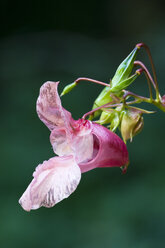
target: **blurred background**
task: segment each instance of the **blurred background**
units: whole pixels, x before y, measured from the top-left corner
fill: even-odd
[[[67,84],[72,82],[78,77],[88,77],[106,82],[112,78],[119,63],[125,58],[138,42],[145,42],[150,47],[155,63],[161,93],[165,94],[164,80],[165,48],[165,21],[163,1],[121,1],[96,0],[84,1],[61,1],[55,0],[41,1],[5,1],[0,2],[1,17],[0,48],[1,118],[0,140],[1,144],[0,189],[1,193],[0,214],[0,248],[7,248],[34,248],[38,247],[43,248],[98,248],[102,247],[126,248],[130,247],[139,248],[146,248],[165,247],[165,164],[164,160],[165,120],[165,114],[154,108],[157,112],[153,115],[144,116],[145,125],[142,133],[133,139],[132,143],[127,142],[130,155],[130,167],[124,176],[119,168],[111,168],[97,169],[84,174],[76,191],[67,199],[50,209],[43,208],[29,213],[25,212],[17,202],[31,180],[33,171],[38,164],[54,156],[49,140],[49,131],[38,118],[35,108],[40,86],[47,80],[60,81],[59,92]],[[94,100],[103,87],[83,82],[74,91],[62,98],[63,106],[72,112],[73,117],[77,119],[90,109]],[[144,76],[141,76],[130,88],[135,92],[147,96],[148,92]],[[138,55],[149,66],[148,57],[142,48]],[[152,109],[148,105],[146,109]]]

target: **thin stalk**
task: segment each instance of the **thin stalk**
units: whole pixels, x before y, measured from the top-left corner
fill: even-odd
[[[165,112],[165,106],[159,101],[152,99],[152,100],[148,98],[140,96],[137,95],[131,92],[129,92],[127,91],[123,97],[124,98],[126,99],[128,96],[131,96],[135,98],[136,99],[137,99],[136,101],[128,102],[125,103],[128,104],[132,104],[144,102],[149,103],[151,103],[164,112]]]
[[[140,43],[135,46],[137,47],[144,47],[148,55],[151,65],[152,70],[155,83],[156,89],[156,97],[158,101],[160,98],[158,84],[156,73],[155,67],[152,57],[149,47],[144,43]]]
[[[84,119],[89,115],[91,115],[95,112],[103,108],[114,107],[120,106],[121,104],[122,103],[113,104],[114,102],[113,100],[112,102],[105,104],[94,109],[86,113],[82,116],[82,119]]]
[[[81,81],[87,81],[102,85],[108,87],[110,87],[110,84],[107,84],[103,82],[96,80],[84,77],[81,77],[77,79],[73,82],[77,84]]]
[[[123,105],[124,104],[130,104],[144,102],[151,103],[151,100],[150,99],[145,97],[139,96],[131,92],[125,91],[124,90],[125,94],[123,97],[124,103],[120,103],[112,104],[116,101],[113,101],[98,107],[86,113],[82,116],[82,119],[84,119],[88,116],[91,115],[97,111],[104,108],[108,108],[111,107],[111,108]],[[137,100],[135,101],[125,102],[125,101],[127,97],[127,96],[131,96],[135,98]]]
[[[164,112],[165,112],[165,106],[164,106],[159,102],[156,100],[155,100],[148,98],[140,96],[132,92],[125,91],[125,95],[123,97],[124,102],[121,103],[113,104],[114,101],[111,102],[98,107],[99,108],[96,108],[88,112],[83,115],[82,119],[85,119],[88,115],[92,115],[95,112],[99,110],[105,108],[107,108],[112,107],[110,108],[121,106],[124,104],[125,105],[130,105],[140,103],[142,102],[151,103],[157,107]],[[128,101],[128,102],[125,101],[128,96],[130,96],[136,99],[137,100],[132,101]]]
[[[149,89],[150,99],[152,100],[153,99],[152,92],[151,81],[149,77],[147,72],[146,71],[147,68],[145,67],[144,69],[144,64],[143,63],[139,61],[135,61],[134,65],[136,66],[137,65],[141,65],[139,66],[143,65],[143,69],[142,67],[144,73],[147,80],[147,82]]]
[[[140,68],[144,68],[143,69],[146,73],[154,88],[156,91],[156,85],[151,75],[145,65],[140,61],[136,61],[135,60],[134,65],[138,65],[142,67]]]
[[[149,91],[151,102],[153,99],[152,92],[151,83],[147,73],[145,72],[147,71],[144,71],[145,77],[146,77],[149,89]]]
[[[138,95],[134,93],[129,91],[125,91],[125,93],[123,97],[123,100],[126,100],[127,97],[130,96],[136,99],[140,102],[144,102],[151,103],[151,99],[149,98],[143,97]]]

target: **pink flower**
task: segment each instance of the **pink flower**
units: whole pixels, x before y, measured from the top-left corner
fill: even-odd
[[[20,199],[19,202],[26,211],[30,211],[32,209],[37,209],[42,206],[51,207],[71,194],[77,187],[81,178],[81,173],[85,172],[98,167],[110,167],[114,166],[119,167],[124,166],[128,164],[128,154],[126,146],[122,140],[115,134],[102,126],[83,119],[74,120],[69,112],[63,108],[57,90],[58,82],[46,82],[41,88],[37,103],[37,112],[40,119],[51,131],[50,139],[54,152],[58,155],[44,162],[38,166],[33,174],[34,178]]]

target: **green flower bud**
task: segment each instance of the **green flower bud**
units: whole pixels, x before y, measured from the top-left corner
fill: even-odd
[[[106,104],[111,103],[109,102],[113,102],[113,104],[121,102],[120,101],[121,96],[122,98],[123,92],[119,92],[114,94],[112,93],[111,92],[110,87],[105,87],[99,95],[95,101],[92,109],[94,109]],[[100,110],[96,111],[94,115],[94,117],[96,117],[101,114],[102,110],[101,108]]]
[[[75,81],[74,83],[72,83],[66,86],[65,87],[62,92],[60,96],[62,96],[70,92],[76,85]]]
[[[136,71],[136,73],[134,75],[130,76],[131,72],[132,72],[133,66],[139,47],[135,47],[134,49],[127,57],[119,66],[110,84],[110,87],[105,87],[99,95],[95,101],[92,109],[94,109],[110,102],[113,101],[112,96],[111,98],[111,93],[115,93],[116,96],[120,97],[121,93],[121,90],[125,89],[127,87],[140,75],[139,71]],[[101,110],[99,110],[95,112],[94,117],[97,117],[100,113],[101,115]]]
[[[107,111],[102,111],[99,121],[99,122],[101,125],[108,124],[110,123],[113,115],[113,111],[115,110],[112,109],[108,109],[108,113]]]
[[[119,66],[111,82],[111,92],[121,91],[122,90],[127,87],[127,85],[125,86],[122,82],[128,79],[132,71],[134,62],[137,54],[137,52],[139,49],[139,47],[135,47],[134,49],[127,57]],[[127,83],[128,85],[132,83],[131,82]]]
[[[93,106],[92,109],[98,108],[99,107],[112,101],[112,99],[110,95],[110,87],[105,87],[101,92],[95,101]],[[99,110],[94,113],[94,117],[97,117],[100,113],[101,115],[101,110]]]
[[[113,116],[110,126],[110,130],[113,132],[115,132],[120,123],[120,116],[119,112],[115,111],[113,114]]]
[[[141,73],[137,71],[137,72],[130,77],[125,80],[121,81],[112,88],[111,89],[110,91],[113,93],[118,92],[128,87],[140,74]]]
[[[143,120],[142,113],[139,109],[130,107],[129,109],[125,110],[124,110],[121,122],[121,134],[125,143],[129,138],[131,142],[132,140],[132,138],[142,130],[144,124]]]

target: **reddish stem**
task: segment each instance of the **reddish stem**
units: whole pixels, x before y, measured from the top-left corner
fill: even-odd
[[[98,107],[88,112],[83,115],[82,119],[84,119],[89,115],[91,115],[95,112],[103,108],[110,107],[116,107],[122,104],[118,103],[119,104],[114,104],[113,105],[114,101],[111,102],[110,102],[101,106]]]
[[[145,65],[140,61],[136,61],[135,60],[134,65],[138,65],[142,67],[140,68],[144,68],[143,69],[146,73],[147,75],[154,87],[156,90],[156,85],[151,75]]]
[[[135,97],[134,98],[139,100],[148,102],[150,99],[145,97],[140,96],[134,93],[129,91],[125,91],[125,93],[123,97],[123,99],[125,99],[129,96]]]
[[[139,43],[135,46],[138,47],[144,47],[148,55],[151,65],[153,73],[155,83],[157,84],[157,79],[156,72],[152,57],[149,47],[144,43]]]
[[[156,72],[152,57],[149,47],[144,43],[139,43],[135,46],[138,48],[144,47],[147,53],[151,64],[153,75],[154,78],[156,91],[157,97],[159,100],[159,92],[158,83],[157,79]]]
[[[110,85],[100,81],[88,78],[84,77],[81,77],[77,79],[74,81],[77,85],[80,81],[87,81],[102,85],[108,87],[110,87]]]

